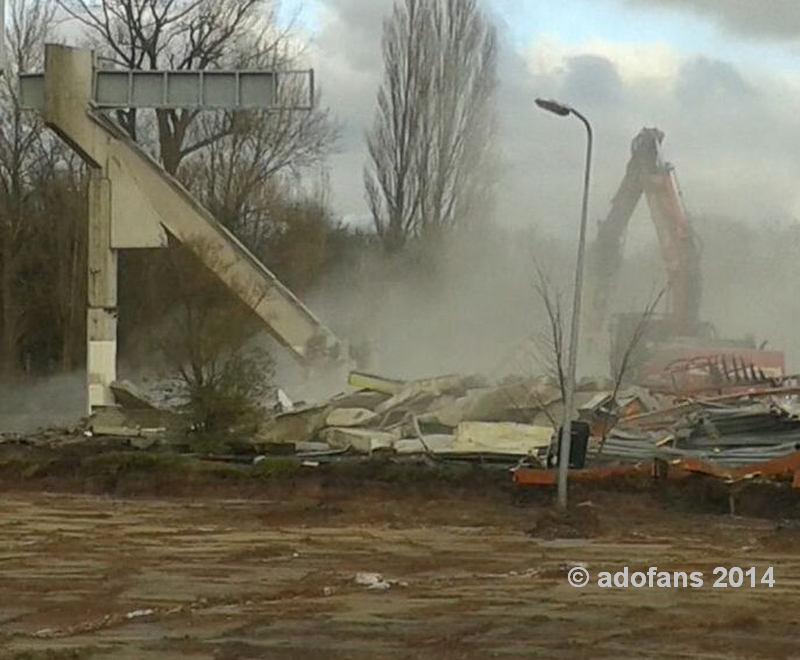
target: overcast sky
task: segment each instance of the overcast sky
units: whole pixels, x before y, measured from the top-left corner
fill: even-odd
[[[674,163],[689,211],[694,214],[725,214],[757,223],[800,216],[800,129],[800,1],[785,0],[483,0],[502,37],[498,107],[501,123],[498,139],[503,164],[497,217],[512,224],[537,223],[548,228],[573,227],[578,213],[585,137],[578,121],[560,119],[535,109],[531,101],[538,96],[553,97],[575,106],[592,120],[596,136],[591,205],[592,219],[603,217],[625,167],[631,138],[644,126],[657,126],[666,133],[665,154]],[[325,99],[345,126],[338,154],[331,159],[331,185],[336,211],[347,220],[367,222],[361,172],[365,160],[364,133],[371,122],[382,69],[380,49],[381,23],[393,0],[284,0],[284,14],[297,16],[299,26],[311,43],[309,57]],[[652,228],[635,221],[631,235],[652,236]]]

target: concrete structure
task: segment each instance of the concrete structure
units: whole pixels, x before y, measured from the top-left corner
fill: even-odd
[[[260,262],[230,232],[210,215],[175,178],[169,175],[120,128],[96,109],[97,78],[91,51],[49,44],[46,49],[44,74],[21,77],[23,106],[41,111],[48,126],[55,130],[91,167],[89,186],[89,221],[87,357],[88,405],[90,414],[94,408],[115,403],[110,386],[116,379],[117,335],[117,253],[119,249],[165,247],[168,233],[184,243],[246,304],[263,320],[272,335],[300,360],[338,359],[344,351],[333,334]],[[253,108],[255,95],[243,95],[227,81],[211,92],[232,91],[231,103],[244,101]],[[190,78],[201,79],[197,72],[185,72],[184,89],[195,89]],[[263,99],[266,108],[275,103],[275,95],[268,92]],[[263,78],[249,89],[256,93],[267,78]],[[116,86],[119,93],[126,94],[128,87]],[[139,102],[143,99],[127,97],[127,102]],[[162,76],[163,85],[170,85],[167,76]],[[152,86],[143,98],[152,98]],[[226,101],[218,96],[218,108]],[[240,74],[229,72],[237,80]]]

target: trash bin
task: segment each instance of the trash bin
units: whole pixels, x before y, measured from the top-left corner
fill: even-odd
[[[571,423],[571,437],[569,461],[569,469],[580,469],[585,468],[588,443],[590,432],[590,427],[588,423],[576,420]],[[561,452],[561,447],[562,427],[559,427],[558,432],[557,453],[554,461],[557,465]]]

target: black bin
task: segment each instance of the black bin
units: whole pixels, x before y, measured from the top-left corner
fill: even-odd
[[[571,422],[571,439],[569,461],[569,469],[584,469],[586,462],[587,450],[590,433],[590,427],[588,423],[576,420]],[[561,442],[563,427],[559,427],[557,453],[555,459],[556,463],[561,454]]]

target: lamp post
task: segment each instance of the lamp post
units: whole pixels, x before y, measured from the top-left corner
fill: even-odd
[[[588,206],[588,199],[593,139],[592,127],[586,117],[573,108],[553,100],[536,99],[535,104],[544,110],[563,117],[574,115],[584,124],[587,132],[587,144],[581,220],[575,274],[575,281],[568,356],[568,362],[564,395],[564,410],[558,467],[558,504],[562,509],[566,509],[568,499],[567,484],[569,461],[571,450],[572,415],[576,382],[576,373],[582,291]]]

